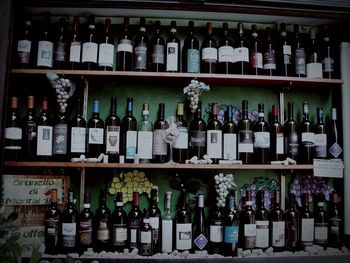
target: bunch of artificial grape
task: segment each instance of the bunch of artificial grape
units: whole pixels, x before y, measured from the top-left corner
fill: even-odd
[[[68,79],[63,78],[58,76],[57,74],[49,73],[46,76],[50,82],[51,85],[54,89],[56,94],[58,106],[58,110],[62,113],[65,113],[68,105],[67,102],[69,98],[73,95],[75,88],[75,84]]]
[[[210,89],[210,87],[204,83],[197,80],[191,80],[190,84],[183,89],[184,94],[187,96],[189,101],[190,101],[190,106],[191,112],[195,112],[198,108],[199,97],[202,93],[204,91],[209,91]]]
[[[225,207],[226,202],[226,198],[230,190],[237,187],[233,179],[233,175],[232,174],[228,174],[226,175],[222,173],[219,174],[214,176],[215,184],[215,188],[217,195],[217,206],[220,207]]]

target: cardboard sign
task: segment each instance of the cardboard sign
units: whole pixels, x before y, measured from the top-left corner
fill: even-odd
[[[314,159],[313,161],[313,165],[314,175],[317,176],[321,177],[338,178],[343,178],[343,174],[344,164],[342,160],[340,159],[328,159],[330,160],[324,159]]]

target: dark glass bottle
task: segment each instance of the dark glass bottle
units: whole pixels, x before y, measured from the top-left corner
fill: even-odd
[[[333,192],[331,195],[330,206],[327,213],[328,217],[328,246],[340,248],[343,244],[342,240],[343,238],[343,218],[340,211],[339,203],[340,199],[337,193]]]
[[[106,191],[101,189],[100,194],[100,204],[96,211],[95,210],[94,223],[94,238],[95,242],[94,247],[98,252],[102,251],[106,251],[110,250],[111,246],[111,234],[112,224],[111,213],[110,209],[106,206]]]
[[[285,211],[284,220],[285,218],[285,246],[286,250],[290,251],[294,251],[298,250],[299,244],[299,214],[295,207],[295,195],[291,193],[290,192],[289,199],[289,209]]]
[[[173,158],[174,162],[183,163],[185,163],[188,158],[188,125],[186,121],[184,119],[184,104],[179,102],[177,106],[177,127],[179,131],[179,135],[178,136],[175,140],[173,144]]]
[[[228,104],[226,111],[226,115],[225,121],[222,127],[223,137],[223,159],[230,160],[236,160],[237,158],[237,130],[236,125],[233,121],[233,115],[232,106]]]
[[[334,51],[333,47],[334,48],[331,36],[330,37],[329,29],[327,25],[322,26],[322,32],[321,53],[321,58],[322,64],[323,78],[331,79],[335,77],[335,72]]]
[[[316,198],[316,208],[314,214],[315,219],[314,220],[314,241],[316,245],[326,246],[328,243],[328,217],[326,212],[324,208],[324,198],[323,194],[319,194]]]
[[[244,249],[252,249],[256,247],[256,237],[257,233],[255,217],[255,212],[253,211],[252,204],[252,196],[250,191],[246,192],[245,206],[244,210],[240,213],[240,226],[239,226],[241,242],[240,241],[241,245]]]
[[[234,52],[233,45],[233,41],[229,35],[228,23],[223,23],[223,33],[221,39],[219,40],[218,57],[218,71],[219,73],[228,74],[232,74],[233,72]]]
[[[133,98],[128,97],[130,98],[127,98],[127,107],[126,114],[123,118],[122,120],[121,133],[121,146],[120,153],[124,155],[125,157],[125,162],[133,162],[135,154],[136,154],[137,140],[137,122],[134,116],[133,115]]]
[[[111,35],[111,20],[109,19],[105,19],[105,28],[104,33],[102,37],[99,42],[98,59],[98,66],[100,70],[109,71],[113,70],[113,66],[114,52],[115,52],[114,47],[114,39]]]
[[[68,204],[66,208],[62,213],[61,228],[62,233],[61,234],[62,242],[61,246],[62,250],[62,253],[68,254],[69,253],[76,253],[78,242],[78,237],[77,233],[78,223],[77,225],[78,219],[78,213],[76,209],[74,207],[74,199],[73,192],[72,190],[68,190]]]
[[[14,96],[11,97],[10,108],[8,116],[6,122],[5,134],[4,139],[4,159],[10,161],[20,161],[22,154],[22,125],[21,120],[17,112],[18,104],[18,98]]]
[[[211,74],[216,73],[216,66],[218,58],[217,57],[217,44],[215,39],[213,38],[212,33],[212,23],[208,21],[207,26],[207,33],[202,43],[201,52],[201,72],[204,73],[209,73]]]
[[[315,136],[314,135],[315,147],[315,158],[322,159],[328,158],[327,157],[327,132],[326,127],[323,121],[323,109],[321,108],[317,108],[317,123],[314,128]]]
[[[248,164],[252,163],[252,159],[254,150],[253,143],[253,125],[251,121],[248,117],[248,101],[243,99],[242,104],[242,119],[239,121],[238,126],[238,160],[242,160],[243,164]]]
[[[212,103],[211,110],[211,117],[208,122],[207,129],[207,154],[213,161],[213,163],[218,164],[220,159],[222,159],[222,127],[221,123],[218,119],[217,117],[218,111],[218,107],[217,103]]]
[[[226,212],[224,218],[224,255],[227,256],[236,256],[237,254],[237,246],[239,234],[239,216],[235,203],[235,196],[233,195],[229,195],[228,198],[227,203],[227,207]]]
[[[220,254],[224,252],[223,244],[224,238],[224,211],[223,207],[216,205],[213,207],[211,207],[210,216],[208,217],[209,225],[209,240],[208,249],[209,253],[214,254]]]
[[[206,249],[207,248],[208,240],[208,233],[206,217],[204,211],[204,194],[199,194],[198,197],[198,201],[194,216],[193,227],[192,226],[193,231],[193,235],[192,239],[193,243],[192,248],[196,251],[201,251]]]
[[[189,20],[188,25],[188,31],[187,36],[184,41],[184,45],[182,51],[182,72],[189,73],[199,73],[200,71],[200,58],[199,43],[198,39],[194,36],[194,22]]]
[[[299,135],[297,129],[297,124],[294,118],[293,102],[288,102],[288,118],[285,122],[283,127],[284,133],[284,149],[286,157],[288,157],[296,161],[298,160],[299,152]]]
[[[300,77],[305,77],[306,75],[306,54],[304,44],[304,42],[299,32],[299,25],[294,25],[293,29],[294,33],[294,40],[293,49],[292,53],[293,53],[294,74],[295,76]]]
[[[272,107],[272,122],[270,125],[270,160],[273,161],[280,161],[284,159],[284,139],[283,128],[280,122],[279,121],[278,106],[279,105],[275,104]]]
[[[67,56],[67,22],[65,18],[61,18],[58,23],[58,30],[56,34],[56,40],[54,44],[54,58],[53,56],[54,61],[53,61],[55,70],[56,69],[64,69],[66,68]]]
[[[151,40],[150,46],[151,46],[149,62],[150,64],[150,68],[152,72],[161,72],[165,71],[165,42],[163,38],[161,37],[160,33],[161,25],[160,21],[156,21],[155,24],[155,31],[154,35]]]
[[[85,156],[86,150],[86,135],[87,129],[86,122],[81,112],[81,100],[79,97],[77,100],[76,108],[76,112],[75,116],[71,119],[70,126],[70,137],[69,135],[70,143],[70,156],[73,158],[79,158],[83,153]]]
[[[272,31],[270,27],[267,27],[265,31],[265,38],[266,38],[263,44],[263,73],[266,75],[271,76],[276,75],[277,68],[276,64],[276,47],[272,37]]]
[[[307,77],[310,78],[323,78],[320,50],[319,44],[316,38],[316,31],[315,27],[310,29],[309,38],[310,36],[307,52],[307,62],[306,67]]]
[[[79,217],[79,249],[80,253],[82,253],[92,246],[93,238],[93,225],[94,215],[90,208],[91,204],[90,193],[85,193],[84,195],[84,199],[83,210],[80,212]]]
[[[337,121],[337,110],[336,108],[332,108],[331,117],[331,124],[329,138],[329,146],[328,153],[330,158],[341,158],[342,149],[340,145],[340,141],[339,137]]]
[[[153,241],[152,238],[154,233],[151,225],[151,221],[149,217],[148,212],[145,208],[144,210],[144,214],[140,227],[140,235],[139,250],[139,254],[142,256],[151,256],[155,253],[153,245]]]
[[[255,212],[256,226],[256,247],[258,248],[265,249],[269,247],[269,238],[271,234],[269,232],[269,213],[268,211],[265,207],[265,200],[264,196],[265,194],[265,190],[259,190],[256,197],[257,208]]]
[[[133,205],[131,210],[128,215],[128,248],[132,250],[132,249],[137,248],[140,241],[140,228],[142,216],[143,216],[141,211],[139,208],[139,193],[134,191],[133,196]]]
[[[98,55],[98,42],[96,30],[95,25],[95,16],[91,16],[87,19],[89,20],[88,25],[88,30],[82,45],[82,56],[81,60],[83,69],[88,70],[93,70],[97,69]]]
[[[164,130],[168,127],[164,119],[165,109],[165,104],[163,103],[159,103],[158,116],[157,120],[154,124],[153,141],[153,155],[155,162],[160,163],[165,163],[168,159],[168,145],[166,141],[164,139],[163,134]]]
[[[117,70],[122,71],[131,71],[133,67],[132,63],[133,61],[133,44],[132,37],[129,32],[129,17],[124,17],[124,22],[122,27],[122,31],[120,35],[117,47]]]
[[[58,209],[57,204],[57,189],[51,189],[51,203],[47,210],[45,214],[45,253],[50,254],[56,254],[58,253],[59,243],[60,223],[61,217],[61,211]]]
[[[50,20],[50,15],[46,14],[44,19],[44,23],[40,35],[38,43],[37,54],[36,66],[39,68],[52,68],[53,66],[54,49],[54,45],[52,41],[51,25]]]
[[[302,208],[300,214],[299,222],[300,228],[300,243],[302,247],[308,246],[312,246],[314,242],[314,219],[313,215],[309,209],[309,196],[306,192],[302,196]]]
[[[128,220],[127,215],[123,208],[123,193],[121,192],[117,192],[116,197],[115,203],[116,205],[115,209],[112,214],[112,241],[113,249],[119,252],[123,252],[123,250],[127,247],[128,235],[128,225],[127,227]]]
[[[166,71],[169,72],[179,72],[180,68],[180,41],[178,37],[177,36],[176,21],[171,21],[170,31],[170,35],[167,40],[166,43]]]
[[[182,202],[182,203],[179,209],[177,210],[175,220],[175,249],[180,250],[178,251],[190,250],[192,247],[192,232],[191,211],[188,209],[187,204],[187,192],[186,190],[183,186],[181,189],[181,194],[180,198]]]
[[[280,204],[280,191],[276,190],[274,194],[274,205],[271,211],[270,212],[270,245],[273,247],[274,251],[283,251],[285,248],[285,224],[284,211],[281,209]]]
[[[234,42],[234,59],[233,72],[236,74],[244,75],[248,74],[249,68],[249,53],[248,42],[245,35],[242,23],[238,23],[237,26],[237,36]]]
[[[264,116],[264,105],[265,104],[262,103],[258,104],[258,118],[256,122],[254,124],[254,155],[255,163],[260,164],[267,164],[269,163],[270,141],[270,135],[268,123],[265,121]]]
[[[104,153],[104,123],[99,114],[100,112],[100,101],[96,99],[94,99],[93,104],[93,111],[92,116],[89,120],[87,125],[88,131],[88,148],[87,152],[89,157],[94,158],[98,158],[101,153]]]
[[[133,70],[136,71],[147,71],[148,69],[148,59],[147,57],[149,45],[149,39],[146,33],[146,22],[144,17],[140,18],[140,23],[139,32],[135,39],[133,62]]]
[[[52,156],[53,134],[53,128],[52,123],[50,117],[48,113],[48,102],[47,98],[43,98],[42,103],[41,115],[39,117],[37,121],[37,145],[36,149],[37,159],[39,161],[48,161],[50,160]]]
[[[288,77],[292,76],[292,48],[290,40],[288,34],[286,30],[286,25],[283,23],[281,23],[280,28],[280,34],[279,43],[277,49],[277,66],[279,74],[279,75],[283,76]]]
[[[73,20],[72,30],[70,38],[69,48],[68,69],[73,70],[80,69],[82,65],[81,64],[82,41],[81,37],[80,28],[80,21],[79,17],[75,16]]]
[[[199,158],[203,158],[204,154],[206,154],[206,124],[204,120],[202,118],[201,102],[199,100],[198,104],[198,108],[194,114],[194,118],[191,122],[189,126],[189,158],[193,158],[191,157],[196,156]]]
[[[23,28],[20,30],[22,31],[17,43],[16,64],[19,68],[28,68],[32,66],[33,66],[33,56],[34,52],[33,51],[32,30],[32,24],[31,20],[27,19],[24,23]]]
[[[159,253],[160,253],[161,249],[161,212],[157,204],[158,202],[158,193],[157,189],[151,189],[151,193],[150,204],[148,211],[148,214],[150,222],[149,223],[152,228],[152,246],[153,252],[154,254]]]
[[[306,164],[311,164],[313,163],[314,153],[314,131],[312,122],[309,119],[309,105],[306,101],[303,104],[303,119],[299,126],[300,153],[299,158],[300,162]]]
[[[262,74],[263,66],[263,62],[262,47],[258,34],[257,26],[256,25],[252,25],[251,30],[251,37],[249,46],[250,58],[250,71],[252,75],[260,75]]]
[[[67,160],[68,138],[68,124],[66,114],[65,112],[59,112],[56,118],[56,120],[53,129],[53,159],[57,161],[65,161]]]
[[[27,114],[24,116],[23,121],[23,159],[26,161],[34,161],[35,159],[36,150],[37,138],[37,126],[35,112],[35,107],[34,96],[28,96],[27,99]]]
[[[105,123],[105,134],[106,132],[105,138],[106,152],[108,156],[108,162],[111,163],[115,163],[119,162],[120,139],[121,119],[117,116],[116,112],[117,104],[117,98],[113,96],[111,98],[110,113],[108,117],[106,118]]]

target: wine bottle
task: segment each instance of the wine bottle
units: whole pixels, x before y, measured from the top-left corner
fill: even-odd
[[[165,140],[164,141],[163,133],[166,128],[166,124],[164,120],[165,104],[163,103],[159,103],[158,116],[158,118],[154,124],[153,141],[153,154],[155,162],[160,163],[164,163],[167,161],[168,155],[168,146]]]
[[[316,245],[326,246],[328,243],[328,225],[327,214],[324,208],[324,198],[323,194],[319,194],[316,198],[317,206],[316,204],[316,209],[314,217],[315,217],[314,222],[314,241]]]
[[[176,138],[173,144],[173,158],[174,162],[183,163],[185,163],[188,158],[188,127],[187,123],[184,119],[184,104],[179,102],[177,106],[177,118],[176,122],[178,130],[179,130],[179,134]]]
[[[50,193],[51,195],[51,203],[47,210],[45,214],[45,253],[50,254],[56,254],[58,253],[59,243],[60,224],[61,216],[61,211],[58,209],[57,204],[57,189],[51,189]]]
[[[21,159],[22,149],[22,125],[21,120],[17,112],[18,104],[18,98],[14,96],[11,99],[11,103],[9,112],[6,123],[4,142],[4,158],[9,161],[18,161]]]
[[[233,72],[236,74],[244,75],[248,74],[249,68],[249,53],[248,42],[244,33],[243,24],[238,22],[237,27],[237,36],[234,42],[234,63],[233,68],[234,66]]]
[[[65,112],[59,112],[56,118],[56,120],[53,129],[53,159],[57,161],[64,161],[67,159],[68,137],[68,124],[66,114]]]
[[[151,50],[150,54],[151,54],[149,61],[150,63],[150,67],[152,72],[161,72],[165,71],[165,43],[164,39],[160,36],[161,23],[157,20],[155,23],[155,31],[154,35],[151,40]]]
[[[94,215],[90,208],[91,206],[90,201],[91,203],[90,194],[91,193],[85,193],[84,195],[84,199],[83,210],[80,212],[79,217],[79,251],[82,253],[92,246],[93,238],[93,225]]]
[[[283,23],[281,23],[280,28],[280,37],[277,52],[277,62],[279,75],[283,76],[288,77],[292,76],[292,48],[290,40],[288,34],[286,30],[286,25]]]
[[[332,40],[330,36],[328,26],[324,25],[322,29],[322,33],[321,52],[321,60],[322,64],[323,78],[326,78],[331,79],[335,77],[334,75],[335,71],[334,54],[333,45]]]
[[[208,120],[207,131],[207,154],[213,161],[213,163],[218,164],[220,159],[222,159],[222,126],[220,122],[217,118],[218,111],[218,107],[217,103],[212,103],[211,108],[211,117],[209,121]]]
[[[264,105],[265,104],[262,103],[258,104],[258,118],[256,122],[254,124],[254,155],[255,163],[260,164],[266,164],[269,162],[270,140],[270,136],[268,123],[265,121],[264,116]]]
[[[89,120],[87,125],[88,131],[88,148],[87,152],[89,157],[94,158],[98,158],[101,153],[104,153],[104,123],[102,119],[101,119],[99,115],[100,109],[100,101],[96,99],[94,99],[93,104],[93,112],[92,116]]]
[[[98,56],[98,42],[97,35],[95,27],[95,16],[91,16],[87,19],[89,20],[88,27],[88,31],[85,37],[85,39],[82,45],[82,56],[81,60],[83,65],[82,65],[85,70],[94,70],[97,68]]]
[[[111,214],[110,210],[106,205],[106,191],[101,189],[100,192],[100,202],[99,206],[95,212],[94,223],[94,234],[95,242],[94,247],[97,251],[101,252],[102,251],[107,251],[110,249],[111,245],[111,227],[112,229]]]
[[[307,193],[302,194],[302,208],[300,214],[300,224],[299,222],[300,228],[300,243],[302,247],[309,246],[313,245],[314,241],[314,218],[310,210],[309,209],[309,197]]]
[[[192,233],[191,212],[187,206],[187,192],[186,190],[183,186],[181,189],[181,197],[182,203],[180,207],[176,213],[175,222],[175,249],[180,251],[189,250],[192,248]]]
[[[283,129],[284,131],[284,146],[286,157],[288,157],[296,161],[298,160],[299,150],[299,135],[297,129],[297,124],[295,120],[294,119],[293,102],[288,102],[288,119],[285,121]]]
[[[237,158],[237,136],[236,125],[233,121],[233,115],[232,106],[228,104],[226,111],[226,118],[224,123],[222,127],[223,137],[223,159],[230,160],[236,160]]]
[[[78,97],[76,107],[76,113],[74,117],[72,119],[70,123],[70,154],[72,158],[79,158],[83,153],[85,156],[86,150],[86,122],[81,112],[81,101]]]
[[[289,198],[289,209],[285,211],[284,220],[285,218],[285,246],[286,250],[291,251],[295,251],[298,249],[299,243],[299,214],[295,207],[295,195],[292,193],[290,193]]]
[[[206,217],[204,213],[204,194],[199,194],[198,197],[197,205],[194,216],[193,227],[193,243],[192,248],[196,251],[201,251],[206,249],[208,242],[208,233],[207,226]]]
[[[258,248],[265,249],[269,247],[269,238],[271,234],[269,232],[269,215],[268,211],[265,207],[265,200],[264,196],[265,194],[265,190],[259,190],[256,198],[257,208],[255,213],[256,225],[256,247]]]
[[[171,253],[173,250],[173,216],[171,208],[172,206],[172,192],[168,191],[165,195],[165,199],[164,204],[165,205],[164,214],[162,218],[161,229],[161,251],[164,253]]]
[[[315,158],[321,159],[325,159],[327,156],[327,134],[326,127],[323,121],[323,109],[321,108],[317,108],[317,123],[314,128],[315,136],[314,134],[315,148]]]
[[[105,30],[104,34],[102,38],[99,42],[98,53],[98,66],[100,70],[104,70],[105,71],[110,70],[108,71],[113,70],[114,50],[114,40],[112,36],[111,35],[111,20],[109,19],[105,19]]]
[[[342,149],[340,145],[337,125],[337,110],[336,108],[332,108],[331,121],[331,126],[329,138],[329,145],[328,154],[330,158],[341,158]]]
[[[27,114],[24,116],[23,121],[23,159],[26,161],[34,161],[35,159],[36,150],[37,138],[37,126],[35,114],[35,109],[34,96],[28,96],[27,99]]]
[[[270,245],[273,247],[274,251],[280,251],[284,250],[285,246],[285,226],[284,211],[281,209],[280,204],[280,194],[279,190],[275,190],[274,197],[274,205],[271,211],[270,212]]]
[[[221,39],[219,40],[218,57],[218,71],[219,73],[228,74],[232,74],[233,72],[234,52],[233,45],[233,41],[230,37],[229,34],[228,23],[223,23],[223,33]]]
[[[124,23],[123,23],[121,35],[120,35],[117,47],[117,70],[122,71],[131,71],[133,67],[132,65],[133,55],[133,44],[132,37],[129,32],[129,17],[124,17]]]
[[[128,215],[128,246],[131,250],[138,247],[138,245],[140,241],[140,229],[142,214],[141,210],[139,208],[139,193],[134,191],[133,196],[133,206],[131,210]]]
[[[144,215],[142,219],[142,222],[140,226],[140,237],[139,250],[139,254],[142,256],[151,256],[154,254],[153,239],[152,240],[153,234],[153,229],[151,225],[151,221],[148,214],[148,212],[145,208],[144,213]]]
[[[62,253],[68,254],[69,253],[76,253],[78,242],[77,230],[78,214],[77,210],[74,207],[74,200],[73,191],[69,189],[68,192],[68,204],[66,208],[63,212],[62,215],[61,227],[62,235]]]
[[[313,163],[314,151],[314,135],[313,125],[311,121],[309,119],[309,105],[306,101],[303,104],[303,121],[299,124],[300,144],[300,154],[299,159],[301,163],[307,164],[311,164]]]
[[[332,192],[330,201],[330,205],[327,215],[328,213],[328,246],[340,248],[342,246],[343,224],[342,218],[343,218],[340,212],[339,205],[339,199],[340,199],[337,193],[336,192]]]
[[[45,19],[42,31],[38,42],[37,55],[37,59],[36,66],[40,68],[52,68],[53,66],[53,57],[54,45],[52,41],[52,37],[50,29],[50,17],[49,15],[45,15]]]
[[[48,113],[48,102],[47,98],[44,97],[42,101],[42,105],[41,114],[38,119],[37,122],[37,148],[36,146],[37,159],[41,161],[48,161],[50,160],[52,156],[53,134],[53,128],[51,120]]]
[[[227,256],[236,256],[237,254],[237,246],[239,234],[239,216],[235,203],[235,196],[233,195],[229,195],[227,199],[227,207],[224,219],[224,255]]]
[[[68,69],[72,70],[79,69],[80,69],[81,65],[81,59],[82,41],[79,28],[80,24],[80,19],[76,15],[73,19],[73,26],[72,32],[70,38],[69,50]]]
[[[316,29],[311,27],[310,32],[310,43],[308,49],[308,55],[307,62],[306,66],[307,78],[323,78],[322,66],[320,52],[318,43],[316,39]]]
[[[272,38],[272,31],[270,27],[267,27],[265,31],[266,38],[264,43],[263,50],[263,71],[265,75],[267,75],[271,76],[276,75],[277,68],[276,63],[276,49],[275,44]]]
[[[250,53],[250,71],[252,75],[260,75],[262,74],[263,66],[263,57],[261,48],[262,48],[258,34],[257,26],[252,24],[251,29],[251,35],[249,51]]]
[[[239,229],[240,229],[241,246],[246,249],[252,249],[256,247],[257,227],[256,229],[255,213],[252,208],[252,196],[250,191],[247,191],[246,194],[245,208],[240,214],[240,225]]]
[[[212,23],[208,21],[207,26],[207,33],[202,43],[201,52],[201,72],[204,73],[209,73],[211,74],[216,73],[216,66],[218,58],[216,57],[218,56],[217,51],[217,44],[215,39],[213,38],[212,33]]]
[[[184,41],[184,45],[182,51],[182,72],[189,73],[199,73],[200,71],[200,59],[199,42],[197,38],[195,37],[194,32],[194,21],[189,21],[188,24],[188,31],[187,36]]]
[[[299,25],[295,25],[293,26],[294,36],[293,59],[294,61],[294,72],[295,76],[300,77],[305,77],[306,75],[306,56],[304,44],[303,40],[300,34],[299,33]]]
[[[127,109],[126,114],[122,120],[121,135],[121,148],[120,152],[125,156],[125,162],[132,162],[137,151],[136,152],[137,142],[137,122],[134,116],[133,115],[133,98],[127,98]]]
[[[252,123],[248,117],[248,101],[243,99],[242,104],[242,118],[239,122],[238,125],[238,156],[239,160],[242,160],[243,164],[248,164],[252,163],[252,159],[254,150],[253,143],[253,127]]]
[[[113,210],[112,219],[112,239],[113,247],[116,251],[121,252],[127,247],[128,235],[127,219],[127,215],[123,208],[123,193],[121,192],[117,192],[116,194],[116,198],[115,202],[116,206],[114,212]]]
[[[66,52],[67,48],[67,22],[65,18],[61,18],[58,23],[58,29],[57,36],[56,40],[54,44],[54,49],[53,64],[55,69],[64,69],[66,68],[67,56]]]
[[[112,96],[111,98],[110,115],[106,118],[105,123],[105,134],[106,132],[105,138],[106,152],[108,156],[108,162],[110,163],[114,163],[119,162],[120,139],[120,131],[121,121],[119,117],[117,116],[116,111],[117,105],[117,101],[116,97]]]
[[[211,208],[209,219],[209,242],[208,247],[209,253],[214,254],[219,254],[223,253],[224,230],[224,214],[223,207],[216,205],[215,206]]]
[[[137,151],[140,159],[140,163],[149,163],[151,159],[152,161],[153,141],[153,124],[149,119],[149,106],[148,102],[143,104],[142,119],[138,124],[137,141]]]
[[[161,220],[160,222],[161,216],[161,212],[157,204],[158,202],[158,193],[157,189],[151,189],[151,194],[150,205],[148,211],[149,219],[149,223],[152,228],[152,245],[153,253],[155,254],[160,252],[161,250]]]
[[[146,33],[146,22],[144,17],[140,18],[140,25],[139,32],[135,39],[133,62],[134,71],[147,71],[148,67],[148,63],[147,58],[148,51],[149,39]]]
[[[176,21],[171,21],[170,30],[170,34],[166,42],[166,71],[169,72],[179,72],[180,66],[180,41],[178,37],[177,36]]]
[[[278,113],[278,106],[279,105],[275,104],[272,107],[272,117],[273,121],[270,125],[270,160],[273,161],[280,161],[284,159],[284,139],[283,128],[278,118],[279,114]]]
[[[194,115],[194,119],[191,122],[189,126],[189,158],[193,158],[191,157],[196,156],[199,158],[203,158],[204,154],[206,154],[206,124],[204,120],[202,119],[201,108],[201,103],[199,100],[198,105],[198,107]]]
[[[33,53],[32,30],[32,23],[30,19],[26,19],[26,20],[21,31],[21,35],[19,37],[17,44],[16,63],[19,68],[28,68],[32,66],[33,64]]]

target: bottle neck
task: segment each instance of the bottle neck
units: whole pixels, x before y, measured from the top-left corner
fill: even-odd
[[[127,105],[127,114],[128,116],[132,116],[133,114],[133,102],[130,100],[128,100]]]
[[[293,104],[292,103],[288,103],[288,118],[289,120],[293,120],[294,118]]]

